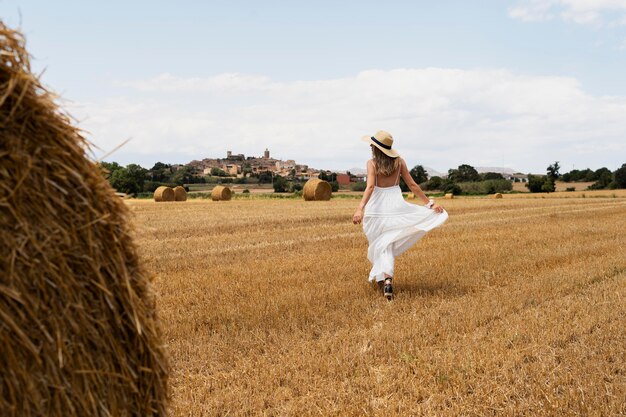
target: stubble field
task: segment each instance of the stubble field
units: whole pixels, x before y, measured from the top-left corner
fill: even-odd
[[[626,409],[626,194],[620,192],[614,197],[583,198],[459,199],[441,201],[451,216],[447,223],[432,232],[396,260],[395,300],[389,303],[366,281],[370,266],[366,256],[367,242],[360,226],[351,224],[351,216],[359,201],[350,199],[308,203],[290,200],[260,200],[220,202],[194,201],[179,203],[130,202],[140,254],[153,276],[160,317],[171,361],[172,416],[255,415],[297,416],[312,415],[625,415]]]

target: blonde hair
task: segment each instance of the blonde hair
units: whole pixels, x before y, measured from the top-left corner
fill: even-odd
[[[371,146],[372,148],[372,152],[377,175],[379,173],[384,176],[388,176],[400,168],[400,157],[393,158],[387,155],[375,146]]]

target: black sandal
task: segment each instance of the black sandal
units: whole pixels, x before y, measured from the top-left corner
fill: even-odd
[[[384,296],[390,301],[391,301],[393,297],[392,278],[393,277],[386,277],[384,281]]]

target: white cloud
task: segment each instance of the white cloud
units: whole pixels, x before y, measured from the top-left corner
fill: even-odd
[[[558,17],[566,21],[587,25],[622,25],[626,16],[626,0],[521,0],[513,7],[509,8],[509,16],[524,21],[536,21],[549,20]]]
[[[181,78],[166,74],[146,81],[117,83],[129,87],[124,96],[82,104],[73,109],[97,146],[109,150],[130,135],[134,139],[111,158],[123,162],[181,162],[225,154],[226,149],[259,156],[267,146],[276,157],[290,158],[317,167],[338,169],[364,165],[370,151],[358,138],[381,129],[390,130],[396,139],[396,146],[411,165],[421,163],[442,171],[465,162],[479,166],[507,166],[525,171],[541,172],[551,162],[558,159],[565,168],[569,165],[617,168],[626,154],[626,97],[599,97],[585,93],[576,79],[567,77],[518,75],[505,70],[424,69],[369,70],[347,78],[309,81],[277,82],[261,76],[224,74],[206,78]]]

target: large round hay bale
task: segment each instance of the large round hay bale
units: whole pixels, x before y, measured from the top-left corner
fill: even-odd
[[[450,193],[446,193],[444,197],[446,199],[452,199],[454,198],[454,194]]]
[[[187,199],[187,192],[184,187],[180,186],[178,186],[173,189],[175,196],[175,201],[186,201]]]
[[[314,178],[307,181],[303,188],[303,194],[304,200],[309,201],[326,201],[330,200],[332,193],[332,188],[330,184],[326,181]]]
[[[493,198],[499,199],[503,198],[502,194],[500,193],[495,193],[493,196]]]
[[[212,200],[215,201],[229,201],[231,198],[231,192],[230,188],[222,186],[215,186],[212,191],[211,196]]]
[[[408,193],[407,198],[407,199],[412,200],[416,199],[416,198],[415,194],[411,192],[412,193]]]
[[[154,200],[157,202],[162,202],[175,201],[175,194],[174,190],[170,187],[164,186],[160,186],[155,190],[154,195]]]
[[[0,333],[0,417],[63,416],[166,416],[167,364],[156,318],[154,298],[128,227],[129,210],[103,177],[101,168],[88,158],[89,146],[79,130],[71,125],[69,117],[58,108],[55,99],[32,73],[22,36],[0,22],[0,117],[2,128],[0,147]]]

